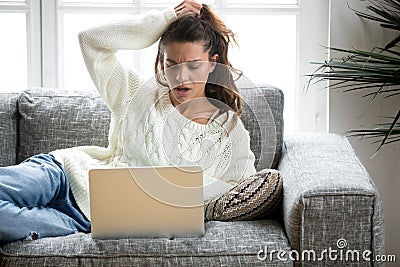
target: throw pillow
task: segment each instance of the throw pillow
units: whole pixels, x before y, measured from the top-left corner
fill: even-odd
[[[276,210],[276,208],[280,206],[282,198],[283,186],[281,174],[278,170],[270,169],[264,169],[251,176],[240,183],[223,195],[211,201],[205,205],[205,221],[217,220],[220,221],[225,221],[248,220],[266,216]]]

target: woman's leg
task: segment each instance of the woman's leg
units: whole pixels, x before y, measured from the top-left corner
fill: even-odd
[[[55,160],[53,156],[46,154],[41,154],[32,157],[18,165],[0,168],[0,243],[9,242],[24,239],[36,239],[42,237],[59,236],[71,234],[77,232],[90,232],[90,223],[80,211],[76,204],[71,192],[67,177],[60,163]]]

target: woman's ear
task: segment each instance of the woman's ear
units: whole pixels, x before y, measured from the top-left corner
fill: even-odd
[[[211,73],[215,70],[218,60],[219,57],[218,54],[214,54],[210,59],[210,68],[209,73]]]

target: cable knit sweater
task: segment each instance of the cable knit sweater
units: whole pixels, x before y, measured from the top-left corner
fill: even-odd
[[[177,18],[173,9],[168,9],[161,12],[151,12],[128,21],[121,21],[83,31],[78,35],[83,56],[88,70],[101,96],[112,112],[108,147],[84,146],[50,152],[64,165],[77,205],[90,220],[88,172],[91,168],[100,167],[156,166],[199,165],[203,168],[205,202],[223,193],[244,178],[255,173],[254,162],[254,155],[250,149],[249,135],[240,119],[229,135],[226,134],[232,122],[233,112],[221,116],[207,124],[199,124],[188,119],[179,113],[172,104],[167,89],[160,87],[154,82],[143,82],[137,73],[122,66],[114,54],[119,50],[124,49],[136,50],[146,48],[156,42],[171,22]]]

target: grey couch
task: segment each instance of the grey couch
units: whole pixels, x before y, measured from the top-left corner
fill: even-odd
[[[281,91],[268,85],[255,88],[240,88],[245,100],[243,120],[251,136],[251,146],[257,158],[257,170],[273,166],[281,171],[284,183],[283,203],[279,213],[259,220],[229,222],[211,221],[205,223],[206,233],[202,238],[132,238],[112,240],[93,240],[90,234],[79,233],[63,237],[46,238],[33,241],[15,242],[0,246],[0,266],[264,266],[292,266],[299,263],[306,266],[381,266],[378,262],[364,260],[363,255],[371,258],[384,253],[383,212],[377,189],[346,138],[331,134],[300,134],[283,137],[283,95]],[[29,156],[59,148],[90,144],[106,146],[110,113],[96,92],[77,92],[37,88],[20,92],[0,93],[0,166],[17,164]]]

